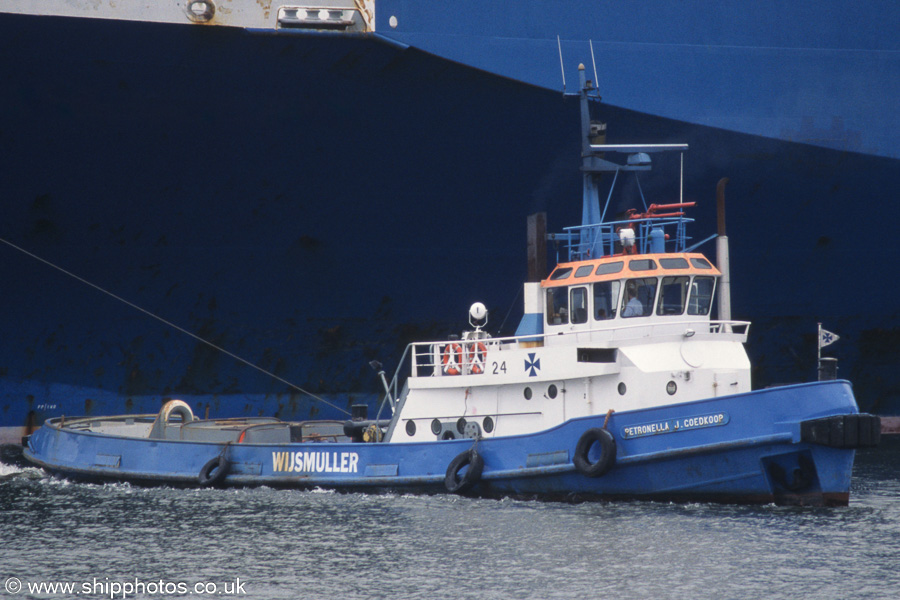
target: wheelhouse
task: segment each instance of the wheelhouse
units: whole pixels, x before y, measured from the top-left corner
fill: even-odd
[[[544,294],[544,323],[546,328],[584,329],[620,327],[627,321],[637,324],[649,319],[664,320],[676,318],[709,319],[717,280],[721,273],[700,253],[668,253],[667,254],[615,255],[599,259],[559,264],[541,284]]]

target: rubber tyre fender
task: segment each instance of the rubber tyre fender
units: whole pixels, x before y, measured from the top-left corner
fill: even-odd
[[[223,482],[230,468],[230,463],[224,456],[220,455],[208,461],[201,469],[198,475],[198,479],[199,485],[205,487],[214,486]]]
[[[579,473],[589,477],[599,477],[608,472],[615,462],[616,454],[616,443],[613,435],[603,428],[593,428],[584,432],[577,442],[573,459],[574,466]],[[588,455],[594,443],[600,443],[601,455],[597,462],[591,462]]]
[[[455,457],[450,463],[447,470],[444,482],[445,487],[448,492],[460,494],[464,493],[473,487],[480,479],[483,471],[484,463],[483,459],[474,449],[470,449]],[[465,466],[469,466],[465,473],[460,477],[459,473]]]

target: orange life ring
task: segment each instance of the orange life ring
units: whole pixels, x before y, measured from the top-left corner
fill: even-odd
[[[448,375],[458,375],[461,373],[462,351],[462,346],[458,343],[451,343],[446,345],[442,354],[442,358],[443,372]]]
[[[469,344],[467,347],[467,360],[469,361],[471,373],[476,374],[480,374],[484,372],[486,352],[486,347],[484,343],[479,341],[479,342]]]

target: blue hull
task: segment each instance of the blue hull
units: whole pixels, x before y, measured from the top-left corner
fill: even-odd
[[[900,218],[892,193],[900,187],[896,117],[884,111],[897,84],[894,36],[871,31],[863,41],[830,36],[821,61],[808,51],[792,87],[763,77],[748,97],[745,67],[758,50],[734,57],[736,46],[700,12],[691,28],[665,26],[664,12],[630,16],[604,38],[547,19],[544,3],[491,21],[491,35],[459,31],[468,15],[385,2],[378,5],[380,24],[402,8],[397,29],[382,27],[376,36],[327,36],[0,14],[0,152],[4,157],[0,189],[6,201],[0,235],[344,408],[373,401],[380,390],[366,363],[398,354],[407,341],[437,338],[464,325],[464,307],[481,299],[512,333],[520,317],[519,285],[525,270],[523,231],[526,214],[547,209],[551,231],[578,220],[574,209],[554,201],[580,192],[580,177],[566,166],[577,153],[577,104],[560,98],[555,34],[561,31],[566,65],[591,61],[585,40],[593,38],[604,96],[615,105],[605,108],[612,141],[675,140],[701,150],[686,162],[686,189],[699,200],[711,199],[716,180],[729,175],[729,230],[732,246],[734,315],[756,321],[752,340],[755,385],[808,380],[814,373],[816,320],[843,337],[833,349],[864,410],[900,414],[896,336],[900,329],[890,280],[863,304],[847,289],[891,271],[900,241],[888,232],[863,241],[858,234]],[[199,414],[214,417],[276,415],[287,420],[344,415],[6,247],[0,247],[3,329],[0,345],[0,443],[15,442],[48,417],[155,412],[164,398],[185,397]],[[838,112],[827,112],[831,88],[790,113],[792,122],[776,122],[788,89],[809,89],[812,81],[849,90],[875,78],[864,104],[842,94]],[[705,85],[660,89],[661,76],[680,78],[676,63],[693,65],[688,79]],[[841,63],[842,53],[862,42],[875,61]],[[442,260],[449,247],[483,247],[489,255]],[[848,108],[858,112],[835,130],[830,119]],[[748,48],[777,47],[777,39],[752,38]],[[790,278],[771,268],[791,255]],[[640,66],[627,71],[624,56],[640,56]],[[713,108],[690,112],[702,96]],[[612,23],[616,12],[597,14],[596,21]],[[714,220],[710,200],[701,227]],[[462,284],[433,295],[447,280]],[[877,249],[861,261],[859,245]],[[508,38],[500,27],[529,33]],[[665,31],[679,33],[663,45]]]
[[[353,403],[370,401],[381,389],[367,362],[399,355],[407,342],[443,334],[450,324],[431,315],[456,313],[476,296],[506,309],[515,301],[525,264],[519,257],[520,228],[496,229],[495,223],[523,223],[528,212],[547,205],[547,194],[535,194],[550,164],[565,157],[570,143],[561,132],[578,111],[554,94],[514,84],[370,37],[281,35],[214,28],[184,30],[173,26],[0,15],[2,69],[15,83],[0,90],[0,148],[8,161],[0,174],[0,188],[10,200],[0,225],[0,236],[348,410]],[[0,425],[10,428],[3,442],[17,442],[30,426],[52,416],[156,412],[166,397],[185,397],[199,414],[214,417],[276,415],[287,420],[347,416],[3,245],[0,266],[4,335],[0,341]],[[491,265],[452,261],[434,269],[438,248],[433,232],[446,227],[495,242]],[[558,139],[525,160],[502,153],[509,140],[526,129],[539,140]],[[490,283],[435,296],[429,292],[449,278],[461,281],[494,272],[493,263],[504,268]],[[496,107],[521,94],[523,102],[502,114],[473,115],[470,107],[491,97]],[[422,196],[449,164],[462,175]],[[494,134],[465,155],[459,153],[487,130]],[[508,203],[484,200],[509,197],[533,199],[511,209]],[[495,177],[520,167],[532,173],[524,178]],[[551,117],[535,124],[532,111]]]
[[[584,63],[592,80],[595,72],[606,103],[697,125],[897,159],[900,155],[900,116],[886,108],[900,92],[900,43],[895,32],[900,21],[900,5],[882,0],[803,2],[724,0],[644,1],[638,6],[628,0],[573,0],[562,6],[554,0],[502,1],[487,3],[471,0],[434,4],[388,0],[377,3],[377,22],[384,25],[394,15],[396,27],[378,26],[379,34],[449,59],[505,77],[560,91],[565,77],[570,92],[577,87],[574,76],[578,63]]]
[[[482,474],[468,492],[484,497],[508,496],[574,500],[635,498],[687,501],[845,505],[848,501],[856,436],[850,444],[834,443],[834,427],[828,434],[811,441],[804,423],[858,414],[849,383],[841,381],[780,388],[653,409],[615,413],[605,423],[605,416],[577,419],[535,434],[478,440],[463,439],[422,443],[376,443],[234,444],[138,439],[84,432],[48,422],[30,438],[24,457],[51,471],[73,478],[128,481],[146,484],[197,485],[199,472],[219,455],[226,457],[230,468],[221,485],[259,485],[303,488],[318,487],[342,490],[443,492],[450,462],[474,446],[484,463]],[[585,476],[573,463],[580,437],[593,428],[605,428],[615,440],[614,462],[608,471],[596,477]]]

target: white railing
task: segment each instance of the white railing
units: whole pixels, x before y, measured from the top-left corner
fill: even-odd
[[[610,348],[621,342],[649,338],[679,336],[683,338],[691,338],[695,336],[740,336],[744,343],[749,332],[750,322],[742,321],[708,321],[686,320],[632,324],[611,328],[575,329],[567,331],[496,338],[449,340],[411,343],[404,354],[411,356],[411,377],[438,376],[475,375],[485,373],[487,369],[486,356],[488,352],[504,351],[544,345],[549,338],[555,347],[562,340],[605,345]]]

